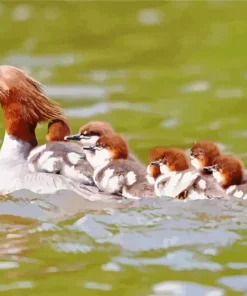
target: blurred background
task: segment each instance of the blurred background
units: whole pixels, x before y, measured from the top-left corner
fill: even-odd
[[[246,1],[176,1],[0,1],[0,63],[17,66],[45,85],[45,93],[51,98],[59,102],[65,110],[74,133],[88,120],[108,120],[117,131],[126,137],[136,155],[146,162],[149,150],[155,145],[174,146],[188,148],[196,139],[210,139],[220,144],[225,151],[236,153],[247,163],[246,95],[247,87],[247,40]],[[1,253],[0,272],[2,280],[0,291],[5,291],[5,295],[23,295],[57,295],[66,295],[70,291],[77,295],[83,291],[85,295],[111,294],[128,295],[203,295],[211,296],[232,295],[247,295],[246,259],[242,257],[246,250],[247,235],[241,226],[246,225],[246,213],[241,208],[214,213],[212,208],[186,216],[188,208],[172,209],[173,218],[161,207],[149,208],[145,205],[140,209],[96,216],[86,213],[84,223],[76,218],[63,224],[47,223],[37,226],[33,220],[17,220],[15,228],[3,227],[1,234]],[[45,142],[46,124],[38,127],[39,142]],[[1,114],[1,139],[4,133],[3,119]],[[174,231],[162,233],[168,224]],[[171,238],[164,245],[164,234]],[[77,235],[78,226],[85,236]],[[166,284],[158,284],[164,280],[171,281]],[[233,223],[236,231],[231,233]],[[206,228],[200,231],[203,222]],[[171,245],[175,249],[169,254]],[[133,218],[139,215],[138,222]],[[242,214],[236,218],[237,211]],[[169,223],[163,225],[161,220]]]
[[[28,2],[18,1],[1,2],[0,9],[1,23],[0,32],[1,44],[0,51],[2,64],[9,64],[23,69],[45,85],[46,94],[59,102],[64,108],[71,124],[73,132],[77,132],[80,126],[91,119],[107,120],[121,133],[127,136],[132,148],[138,156],[147,162],[147,154],[152,145],[159,145],[188,147],[195,139],[206,138],[219,142],[229,151],[236,152],[245,158],[247,132],[245,118],[247,67],[246,14],[247,3],[243,1],[210,1],[79,1],[32,1]],[[39,138],[44,141],[46,126],[40,126]]]

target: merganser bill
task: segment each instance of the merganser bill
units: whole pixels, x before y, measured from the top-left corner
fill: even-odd
[[[154,187],[147,182],[146,177],[146,172],[145,167],[140,167],[133,161],[128,158],[128,147],[125,141],[121,136],[115,134],[102,136],[98,139],[95,146],[90,146],[82,148],[86,151],[86,158],[94,169],[94,181],[97,187],[102,191],[106,193],[119,195],[128,198],[137,199],[135,198],[154,197]]]
[[[3,110],[5,131],[5,134],[0,153],[0,193],[7,194],[20,189],[28,189],[36,193],[54,193],[62,189],[68,189],[73,191],[88,199],[101,199],[97,194],[98,190],[94,187],[84,186],[69,179],[63,176],[53,174],[41,173],[29,173],[27,158],[30,152],[37,144],[35,130],[38,123],[60,119],[65,120],[62,109],[56,103],[49,99],[43,94],[40,83],[28,76],[23,71],[11,66],[0,66],[0,103]]]
[[[67,136],[66,135],[65,140],[71,140],[78,141],[80,142],[82,146],[95,146],[96,143],[99,138],[104,135],[109,134],[113,134],[114,130],[110,124],[106,122],[102,121],[91,121],[80,128],[79,133],[72,135]]]
[[[84,146],[95,146],[98,139],[103,136],[105,135],[109,135],[110,136],[115,134],[115,132],[111,125],[109,123],[101,121],[93,121],[81,127],[78,134],[67,136],[66,135],[65,140],[76,141],[80,143]],[[144,169],[145,167],[133,153],[128,153],[128,159],[136,163],[134,164],[140,168],[140,169]]]

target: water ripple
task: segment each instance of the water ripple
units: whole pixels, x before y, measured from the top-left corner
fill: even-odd
[[[173,281],[166,281],[154,285],[152,288],[155,293],[155,295],[160,296],[160,295],[179,296],[197,295],[204,296],[223,296],[224,294],[223,290],[219,289],[216,289],[212,287],[196,284],[187,282]]]
[[[203,270],[218,271],[222,270],[222,266],[220,264],[204,260],[198,256],[196,259],[197,256],[191,252],[187,251],[179,250],[181,251],[176,251],[168,253],[165,257],[151,258],[137,258],[117,257],[113,259],[115,263],[126,265],[138,266],[145,265],[156,265],[167,266],[174,270],[191,270],[198,269]]]
[[[69,108],[65,109],[65,114],[69,117],[78,117],[76,118],[85,117],[89,117],[94,116],[100,114],[106,114],[113,110],[130,110],[141,112],[150,112],[148,107],[142,104],[136,104],[125,102],[118,102],[114,103],[110,102],[107,102],[103,103],[98,103],[87,107],[77,108],[79,107],[73,108]]]
[[[52,68],[56,66],[62,67],[65,66],[70,66],[74,64],[75,64],[77,58],[78,58],[75,54],[71,53],[64,53],[66,54],[46,55],[33,55],[15,54],[11,54],[4,58],[3,61],[4,63],[16,66],[21,68],[25,66],[26,67],[30,68],[31,67],[42,67],[43,69],[48,68]],[[27,39],[25,42],[31,43],[31,45],[36,44],[37,40],[33,38],[31,39]],[[30,46],[30,44],[27,45]]]
[[[247,292],[247,276],[245,275],[236,275],[234,276],[230,276],[222,277],[218,282],[223,285],[226,286],[231,289],[235,291],[242,292]]]
[[[10,284],[0,285],[0,291],[5,291],[21,289],[29,289],[34,287],[35,286],[33,282],[27,281],[18,281],[20,282],[15,282]]]

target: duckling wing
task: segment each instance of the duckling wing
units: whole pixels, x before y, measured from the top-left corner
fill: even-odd
[[[193,185],[197,192],[202,193],[208,198],[224,198],[227,196],[226,191],[226,190],[221,187],[216,181],[213,177],[212,175],[201,175],[196,181]]]
[[[81,146],[78,145],[73,143],[55,142],[51,142],[53,143],[47,143],[43,145],[38,146],[31,150],[31,151],[28,157],[28,160],[30,163],[37,160],[37,159],[41,157],[41,155],[48,152],[48,153],[52,153],[52,157],[58,157],[71,153],[76,153],[80,155],[81,157],[85,159],[85,154]]]
[[[155,197],[155,195],[154,186],[148,183],[143,181],[144,182],[139,182],[134,184],[131,186],[124,186],[123,189],[122,194],[125,198],[130,199],[135,199],[150,198]]]
[[[172,175],[166,183],[163,191],[163,195],[166,196],[175,198],[185,191],[189,189],[192,186],[199,176],[199,173],[197,172],[192,171],[188,170],[188,171],[177,173]]]
[[[230,197],[234,197],[243,199],[247,199],[247,185],[245,182],[244,184],[238,185],[233,185],[229,187],[228,188],[226,191],[227,196]]]
[[[98,188],[91,186],[86,186],[78,182],[74,182],[71,180],[61,175],[57,175],[44,173],[30,173],[24,176],[20,183],[19,189],[27,189],[33,192],[43,194],[50,194],[55,193],[60,190],[71,190],[75,192],[84,198],[90,200],[97,200],[101,199]]]

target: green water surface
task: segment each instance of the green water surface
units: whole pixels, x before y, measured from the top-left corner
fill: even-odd
[[[247,1],[186,1],[0,1],[0,63],[19,67],[48,87],[58,89],[49,96],[59,102],[69,116],[69,122],[74,133],[88,120],[108,120],[118,132],[126,136],[133,152],[146,163],[149,150],[155,145],[174,146],[187,148],[197,139],[210,139],[220,144],[225,151],[237,154],[247,165],[247,98]],[[6,295],[96,295],[100,294],[123,295],[214,295],[247,295],[247,276],[247,259],[246,250],[247,236],[245,214],[241,219],[235,217],[234,211],[221,214],[206,212],[184,217],[182,213],[174,214],[175,221],[184,221],[185,229],[183,233],[191,235],[191,245],[174,246],[174,256],[178,256],[178,267],[155,262],[148,264],[140,258],[161,258],[169,253],[169,248],[165,249],[156,241],[162,233],[155,233],[160,229],[166,230],[167,224],[156,224],[156,229],[152,230],[153,219],[165,219],[169,213],[155,210],[150,206],[143,205],[140,209],[116,211],[117,221],[98,222],[97,216],[110,217],[108,212],[84,213],[62,223],[53,221],[48,231],[41,222],[22,218],[1,218],[0,237],[0,290]],[[146,243],[147,248],[128,249],[120,239],[117,244],[108,241],[100,242],[100,233],[107,238],[106,230],[113,236],[118,235],[137,243],[140,235],[151,238]],[[193,287],[184,294],[179,290],[158,292],[154,285],[166,281],[176,281],[182,283],[180,287],[186,287],[184,282],[203,286],[199,292]],[[67,227],[84,215],[90,220],[89,229],[100,228],[94,236],[72,230]],[[74,89],[79,86],[82,90],[89,86],[100,91],[102,95],[78,95]],[[151,224],[133,222],[128,224],[126,220],[142,214]],[[41,125],[37,131],[39,143],[45,142],[46,125]],[[105,265],[115,257],[125,258],[126,262],[110,265]],[[203,238],[200,247],[191,233],[191,229]],[[214,256],[203,253],[202,248],[216,250]],[[191,268],[180,267],[185,257],[191,264]],[[72,92],[64,96],[59,90],[61,85]],[[206,286],[215,287],[215,294],[206,294]],[[0,125],[1,139],[4,134],[3,120],[1,112]],[[207,268],[201,263],[208,260],[216,265]],[[225,284],[220,283],[221,278],[234,277]],[[213,231],[200,234],[201,226]],[[231,268],[231,263],[241,263],[243,267]],[[229,243],[218,240],[218,235]],[[83,112],[83,106],[92,113]],[[235,211],[243,213],[244,207]],[[169,226],[175,233],[177,227]],[[203,240],[208,236],[211,243]],[[192,265],[197,259],[199,266]],[[131,258],[139,264],[130,263]],[[193,255],[187,258],[186,251]],[[235,225],[232,233],[231,222]],[[197,228],[192,228],[195,221]],[[130,237],[125,237],[127,231]],[[215,226],[219,232],[215,233]]]

